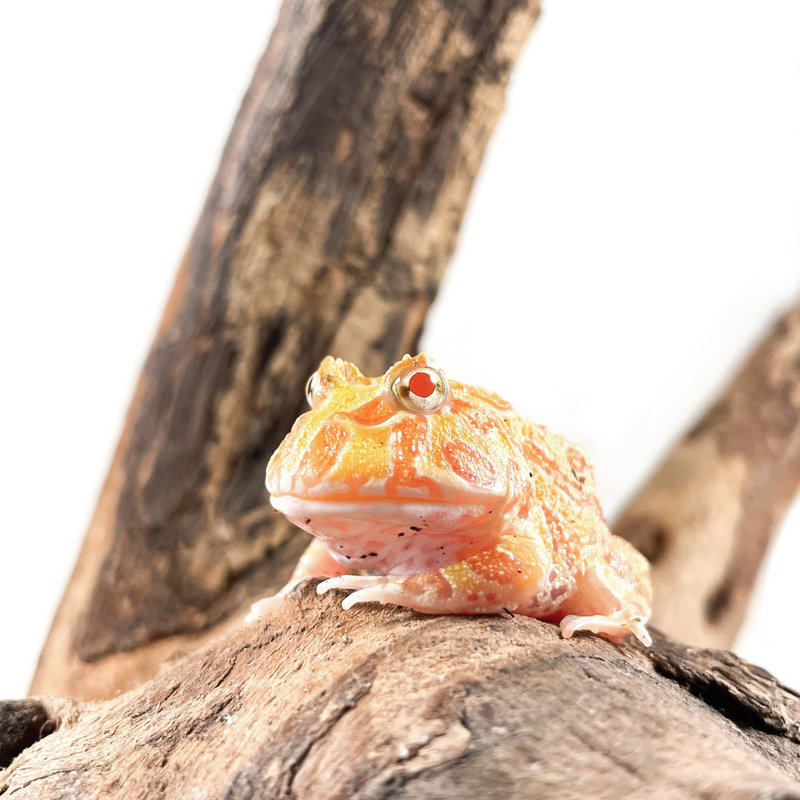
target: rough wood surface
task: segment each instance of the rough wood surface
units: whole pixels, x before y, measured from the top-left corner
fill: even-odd
[[[655,593],[654,623],[667,633],[691,644],[730,648],[742,622],[764,553],[800,484],[800,305],[783,316],[749,357],[718,400],[676,446],[614,525],[614,531],[633,542],[652,562]]]
[[[34,692],[91,698],[109,696],[152,675],[164,658],[217,632],[213,628],[256,597],[279,588],[305,544],[305,538],[271,513],[263,486],[265,462],[304,405],[303,383],[326,353],[349,358],[374,375],[413,348],[451,251],[485,146],[502,108],[507,77],[539,9],[536,0],[457,2],[450,0],[288,0],[241,108],[131,404],[125,428],[75,570],[50,633],[33,685]]]
[[[786,798],[800,798],[800,698],[765,673],[727,653],[688,649],[658,635],[650,651],[633,643],[617,646],[590,634],[563,641],[556,626],[523,617],[429,617],[398,608],[367,606],[344,612],[339,593],[318,597],[311,581],[290,596],[276,617],[263,625],[235,630],[213,648],[172,664],[151,682],[115,699],[88,706],[54,733],[26,748],[0,776],[0,795],[13,800],[60,798],[314,798],[554,798]]]

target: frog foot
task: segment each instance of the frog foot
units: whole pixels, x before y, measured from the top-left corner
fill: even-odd
[[[344,575],[323,580],[317,587],[317,593],[321,595],[332,589],[352,589],[356,590],[346,597],[342,603],[343,609],[348,609],[359,603],[370,602],[391,603],[403,606],[404,594],[402,583],[393,581],[384,576],[371,576]]]
[[[587,630],[600,634],[614,641],[621,641],[627,634],[632,633],[646,646],[652,645],[652,639],[645,626],[641,614],[631,606],[626,606],[620,610],[608,615],[593,615],[587,616],[567,615],[559,622],[563,638],[570,638],[576,631]]]
[[[281,590],[274,594],[263,598],[257,601],[251,605],[250,610],[244,620],[245,624],[252,625],[272,615],[282,604],[287,594],[297,587],[300,581],[296,580],[290,580]]]
[[[261,599],[251,605],[250,610],[245,619],[245,624],[250,625],[254,624],[264,619],[272,614],[283,601],[283,596],[276,594]]]

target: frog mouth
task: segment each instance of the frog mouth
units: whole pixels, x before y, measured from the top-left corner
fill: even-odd
[[[400,518],[410,520],[408,527],[419,527],[420,522],[425,523],[428,516],[460,518],[466,513],[472,517],[476,512],[481,515],[494,513],[497,499],[482,497],[441,500],[403,498],[379,496],[342,499],[336,498],[310,498],[289,494],[273,495],[269,496],[271,505],[296,524],[307,529],[312,513],[327,519],[392,519],[392,527],[396,527]]]
[[[283,509],[275,504],[320,503],[345,506],[359,506],[364,507],[381,505],[386,508],[417,504],[429,505],[433,507],[472,504],[476,503],[494,505],[506,498],[506,487],[500,485],[490,488],[478,487],[467,485],[452,488],[424,485],[412,487],[401,487],[395,491],[387,492],[382,481],[372,481],[352,487],[342,483],[305,486],[302,481],[292,482],[273,482],[268,479],[266,485],[272,505],[283,513]]]

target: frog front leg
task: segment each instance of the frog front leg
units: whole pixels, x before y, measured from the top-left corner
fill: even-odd
[[[524,607],[540,589],[549,570],[550,559],[541,542],[524,536],[503,535],[495,544],[484,550],[473,554],[460,562],[434,571],[408,576],[368,576],[346,575],[331,578],[318,585],[317,591],[321,594],[331,589],[355,589],[341,604],[346,609],[363,602],[391,603],[426,613],[453,614],[499,613],[505,610],[512,612]]]
[[[650,613],[650,584],[648,576],[649,567],[644,557],[625,540],[615,535],[610,535],[602,543],[599,557],[587,562],[583,570],[576,576],[576,590],[561,607],[560,612],[565,614],[559,623],[564,638],[570,638],[576,631],[588,630],[618,642],[631,632],[647,647],[653,641],[645,626]]]
[[[313,577],[338,576],[347,571],[347,567],[334,559],[327,547],[320,540],[315,538],[311,542],[298,561],[290,579],[278,593],[264,598],[252,604],[249,612],[245,619],[246,624],[252,624],[266,617],[280,605],[286,595],[302,580]]]

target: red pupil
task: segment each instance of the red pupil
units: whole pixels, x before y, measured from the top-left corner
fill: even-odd
[[[436,388],[435,384],[427,373],[422,372],[418,372],[411,376],[408,383],[409,389],[413,394],[419,397],[426,398],[432,395]]]

